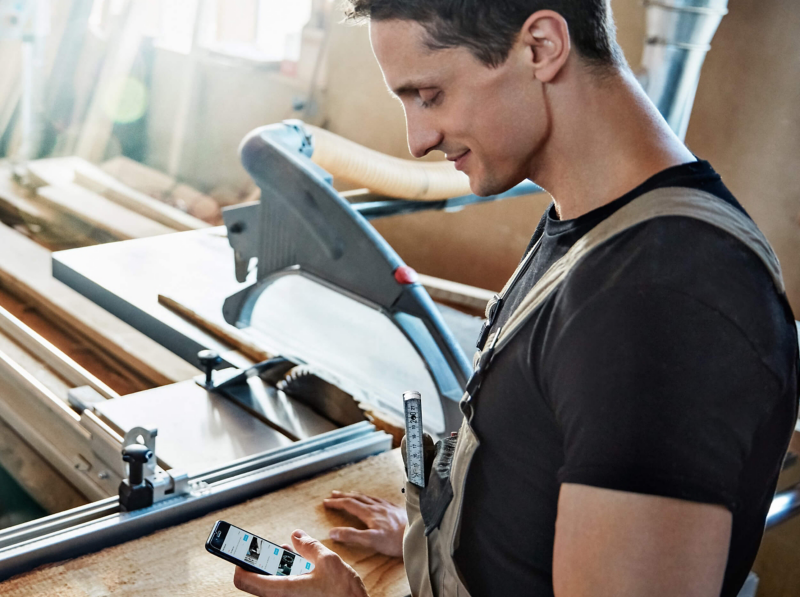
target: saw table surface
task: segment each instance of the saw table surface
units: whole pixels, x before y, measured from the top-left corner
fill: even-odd
[[[227,325],[222,316],[222,306],[226,297],[246,286],[235,280],[233,251],[229,245],[224,226],[196,231],[177,233],[62,251],[53,254],[53,276],[128,323],[185,360],[196,363],[197,351],[208,349],[218,352],[232,365],[245,368],[250,362],[239,359],[226,345],[158,302],[159,293],[174,297],[188,297],[202,304],[205,312],[214,314],[217,324]]]
[[[341,555],[362,577],[371,597],[404,597],[410,593],[401,559],[379,555],[362,547],[351,547],[332,542],[328,537],[330,528],[356,523],[356,519],[324,508],[321,502],[334,490],[359,491],[401,504],[404,479],[400,451],[395,450],[268,494],[253,500],[97,553],[33,571],[0,584],[0,594],[6,597],[25,597],[45,595],[64,597],[99,597],[107,595],[136,596],[158,595],[203,597],[243,595],[232,584],[234,566],[205,552],[204,544],[215,520],[225,520],[277,543],[290,542],[290,533],[297,528],[301,528]]]
[[[234,256],[224,226],[200,230],[163,235],[62,251],[53,254],[53,276],[145,334],[183,359],[196,364],[198,350],[211,349],[220,353],[229,364],[240,368],[249,366],[250,361],[204,330],[159,302],[158,295],[163,295],[200,314],[215,326],[245,334],[224,321],[222,310],[225,299],[248,285],[235,281]],[[482,320],[438,304],[439,311],[467,355],[471,356]]]

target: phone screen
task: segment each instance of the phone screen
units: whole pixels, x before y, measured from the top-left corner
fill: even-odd
[[[243,564],[247,567],[252,567],[265,574],[280,576],[286,576],[303,574],[313,570],[313,564],[296,554],[226,522],[219,521],[215,526],[207,543],[207,547],[212,553],[219,552]]]

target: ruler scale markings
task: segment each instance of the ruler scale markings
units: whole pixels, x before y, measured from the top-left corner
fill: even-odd
[[[409,482],[421,488],[425,488],[423,443],[423,431],[421,401],[421,394],[416,391],[409,391],[403,393],[404,404],[406,435],[406,455],[408,478]]]

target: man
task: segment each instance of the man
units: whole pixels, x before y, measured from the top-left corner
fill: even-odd
[[[458,513],[444,500],[445,515],[422,517],[429,537],[406,538],[406,566],[414,593],[483,596],[737,596],[755,557],[780,468],[797,416],[797,335],[774,257],[717,226],[693,217],[656,217],[628,227],[593,249],[524,320],[499,354],[491,356],[464,412],[471,418],[457,440],[473,444],[464,475],[452,467]],[[708,162],[698,161],[673,133],[646,96],[623,61],[606,0],[351,0],[351,16],[369,19],[372,44],[388,85],[406,109],[409,148],[416,158],[438,149],[468,175],[475,194],[500,194],[528,177],[552,194],[554,202],[536,228],[528,255],[493,318],[487,351],[551,266],[595,232],[644,202],[688,202],[693,210],[709,209],[759,234]],[[236,586],[257,595],[366,595],[356,574],[319,543],[299,531],[293,537],[295,550],[318,565],[313,574],[293,579],[265,578],[237,571]],[[358,494],[337,494],[325,503],[363,518],[369,530],[334,529],[330,536],[399,555],[403,517],[393,505]],[[409,495],[410,535],[416,532],[416,495]],[[449,523],[454,535],[436,538]]]

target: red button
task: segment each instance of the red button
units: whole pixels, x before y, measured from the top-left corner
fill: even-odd
[[[397,282],[401,284],[413,284],[418,282],[419,278],[417,272],[412,268],[408,266],[402,266],[395,269],[394,276]]]

